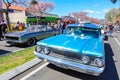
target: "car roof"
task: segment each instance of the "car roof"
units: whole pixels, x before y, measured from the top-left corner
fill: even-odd
[[[92,28],[96,28],[94,29],[99,28],[100,28],[98,25],[90,22],[84,22],[82,23],[78,23],[72,24],[68,24],[67,27],[83,27]]]

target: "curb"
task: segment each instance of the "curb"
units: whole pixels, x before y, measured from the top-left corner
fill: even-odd
[[[37,58],[34,58],[34,59],[26,63],[15,68],[11,70],[0,75],[0,80],[9,80],[19,74],[32,67],[40,62],[41,62],[41,60]]]

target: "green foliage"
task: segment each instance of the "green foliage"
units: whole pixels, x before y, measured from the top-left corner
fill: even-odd
[[[105,18],[110,21],[111,21],[113,17],[111,12],[110,11],[105,14]]]
[[[33,59],[34,57],[35,59],[35,54],[34,56],[33,52],[35,49],[35,45],[34,47],[28,48],[24,50],[19,51],[14,53],[3,56],[0,56],[0,74],[1,74],[10,70],[14,68],[27,62]]]
[[[117,15],[120,13],[118,8],[112,8],[114,9],[110,9],[105,15],[105,18],[110,21],[115,21]]]

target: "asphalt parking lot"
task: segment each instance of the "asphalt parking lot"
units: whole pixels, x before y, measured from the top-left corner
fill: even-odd
[[[5,42],[7,41],[2,40],[4,41],[0,41],[0,56],[3,55],[14,52],[27,48],[26,46],[22,45],[11,45],[7,43]]]
[[[108,41],[105,41],[105,45],[106,61],[106,66],[105,70],[99,77],[95,77],[88,75],[83,74],[75,71],[63,69],[50,64],[45,63],[47,62],[42,62],[42,63],[40,62],[36,67],[36,64],[33,68],[29,69],[21,74],[18,75],[11,79],[12,80],[17,80],[21,79],[21,80],[25,78],[25,80],[51,80],[49,79],[56,80],[67,80],[65,79],[70,80],[119,80],[120,78],[120,67],[119,69],[120,64],[120,60],[119,56],[120,56],[119,52],[120,48],[120,33],[114,33],[114,37],[108,37]],[[13,48],[16,48],[18,50],[26,48],[26,47],[13,46],[5,43],[1,43],[6,41],[1,41],[0,47],[5,47],[7,49],[9,49],[5,51],[12,52],[11,48],[11,46],[14,51],[15,49]],[[42,66],[45,66],[43,67],[39,70],[37,70],[37,69]],[[33,73],[31,72],[35,72],[34,74],[30,75],[29,74]],[[28,77],[26,79],[26,76],[30,76]],[[3,49],[5,50],[4,48]]]

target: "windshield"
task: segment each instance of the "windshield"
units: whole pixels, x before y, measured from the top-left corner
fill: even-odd
[[[69,35],[79,36],[82,37],[89,37],[98,38],[99,34],[98,29],[91,28],[83,27],[73,27],[69,26],[71,27],[67,27],[64,34]]]
[[[48,26],[44,25],[33,25],[28,27],[27,27],[25,31],[32,32],[36,32],[37,31],[42,32],[46,31],[46,27]]]

